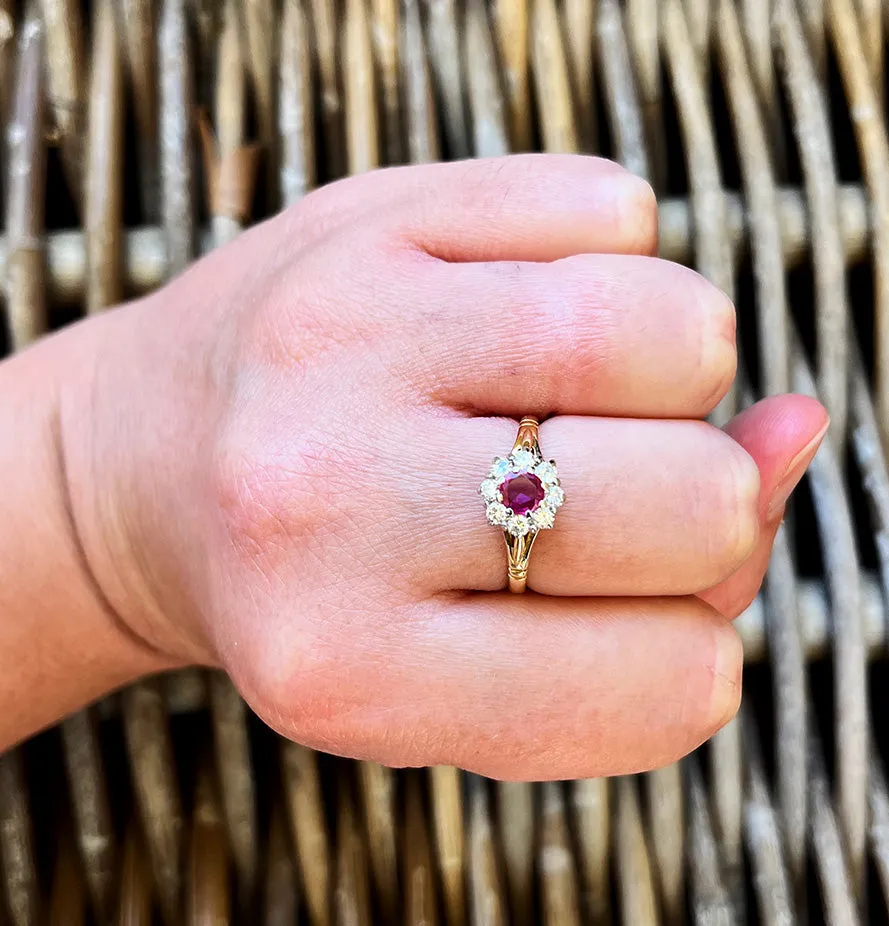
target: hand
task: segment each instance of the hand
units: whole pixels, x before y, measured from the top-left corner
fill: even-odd
[[[828,424],[822,407],[803,397],[772,398],[744,412],[723,432],[702,421],[730,387],[736,368],[734,309],[725,295],[687,268],[656,259],[656,205],[649,186],[611,163],[581,157],[527,156],[382,171],[331,185],[200,262],[162,292],[103,317],[89,389],[63,403],[62,431],[81,538],[96,581],[117,614],[168,665],[194,661],[224,666],[258,715],[286,736],[322,750],[394,764],[454,764],[497,778],[562,778],[633,772],[670,762],[691,750],[734,715],[740,698],[742,646],[730,622],[757,593],[788,494],[801,477]],[[495,455],[508,452],[524,414],[538,415],[543,452],[557,461],[567,500],[553,528],[537,538],[525,597],[508,594],[502,531],[487,524],[476,488]]]

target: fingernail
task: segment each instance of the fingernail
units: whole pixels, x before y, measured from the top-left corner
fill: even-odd
[[[713,686],[711,696],[710,712],[711,730],[717,731],[736,715],[740,702],[743,659],[743,649],[740,637],[728,623],[719,634],[713,670]]]
[[[793,458],[780,482],[774,491],[767,513],[767,521],[771,522],[782,516],[783,511],[792,493],[799,483],[821,444],[829,426],[829,420],[813,439]]]

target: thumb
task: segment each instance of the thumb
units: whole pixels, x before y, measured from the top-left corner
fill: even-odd
[[[737,617],[754,598],[763,581],[775,535],[781,522],[788,499],[800,481],[827,432],[829,419],[825,409],[814,399],[799,395],[784,395],[765,399],[742,412],[726,426],[725,431],[747,451],[757,464],[760,472],[760,497],[759,501],[760,537],[756,548],[750,557],[736,573],[723,582],[698,596],[730,619]]]

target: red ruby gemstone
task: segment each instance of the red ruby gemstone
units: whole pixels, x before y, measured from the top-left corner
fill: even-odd
[[[545,491],[539,478],[535,475],[527,473],[509,475],[501,486],[500,490],[506,507],[511,508],[515,515],[523,515],[534,510],[545,497]]]

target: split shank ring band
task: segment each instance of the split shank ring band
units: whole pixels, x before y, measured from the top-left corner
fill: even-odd
[[[543,459],[539,443],[539,421],[533,417],[526,417],[521,420],[513,450],[505,457],[495,457],[487,477],[482,481],[479,491],[485,503],[487,518],[490,524],[503,529],[507,551],[510,592],[525,592],[531,551],[539,531],[553,528],[556,513],[565,500],[555,462]]]

